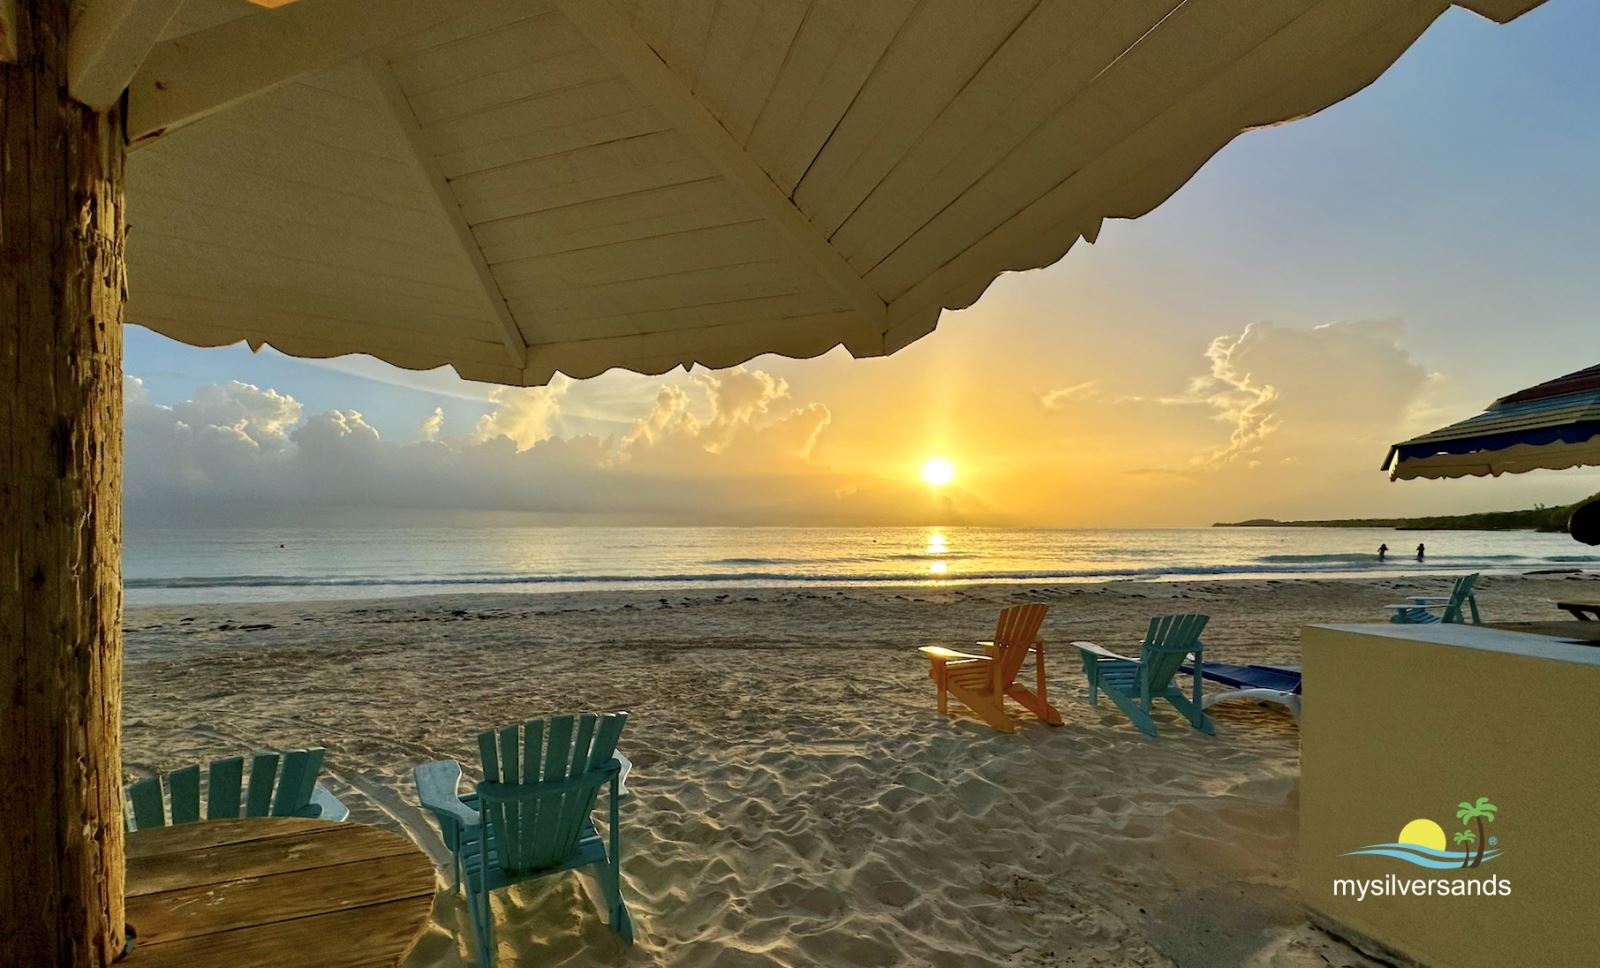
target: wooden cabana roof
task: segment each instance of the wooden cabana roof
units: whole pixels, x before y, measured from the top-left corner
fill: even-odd
[[[452,364],[464,377],[510,384],[542,384],[558,371],[582,378],[615,366],[653,373],[691,362],[724,367],[766,352],[809,358],[842,343],[857,357],[890,353],[933,330],[942,309],[969,306],[1000,272],[1049,265],[1109,217],[1137,217],[1159,204],[1240,131],[1310,114],[1370,84],[1450,5],[1439,0],[984,0],[724,0],[388,0],[304,0],[267,11],[238,0],[136,0],[142,30],[171,18],[128,85],[129,319],[190,344],[265,343],[291,355],[319,357],[362,352],[411,369]],[[96,71],[75,78],[74,95],[94,104],[93,84],[116,85],[119,47],[141,52],[128,21],[107,25]],[[1540,0],[1470,0],[1459,5],[1505,22]]]

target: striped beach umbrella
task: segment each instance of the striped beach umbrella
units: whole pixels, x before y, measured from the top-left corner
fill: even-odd
[[[1586,465],[1600,466],[1600,364],[1519,391],[1496,400],[1482,413],[1393,445],[1382,466],[1394,480],[1453,478],[1521,473],[1537,469],[1562,469]]]

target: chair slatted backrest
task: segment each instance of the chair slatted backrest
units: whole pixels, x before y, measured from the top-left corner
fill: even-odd
[[[1155,617],[1151,619],[1141,650],[1141,664],[1152,693],[1165,689],[1187,661],[1188,653],[1195,652],[1197,661],[1201,658],[1202,646],[1200,637],[1210,618],[1203,614],[1175,614]]]
[[[133,825],[140,830],[168,825],[167,801],[170,801],[170,823],[174,825],[208,820],[233,819],[244,817],[318,817],[322,809],[310,802],[325,755],[323,747],[288,751],[281,755],[269,752],[257,753],[252,758],[247,792],[244,787],[244,759],[238,756],[217,760],[209,764],[205,812],[201,810],[200,765],[192,765],[167,773],[165,799],[160,776],[147,777],[130,785],[125,792],[133,810]]]
[[[1474,586],[1479,577],[1478,573],[1474,573],[1457,578],[1450,597],[1440,621],[1447,623],[1460,623],[1464,621],[1463,611],[1469,598],[1473,593]]]
[[[1027,603],[1006,608],[1000,613],[993,641],[1000,651],[999,685],[1001,689],[1008,688],[1016,678],[1032,647],[1039,637],[1039,632],[1050,606],[1042,603]]]
[[[492,828],[502,871],[509,875],[538,871],[559,863],[576,849],[586,820],[592,812],[600,788],[613,774],[608,769],[628,714],[624,713],[562,715],[483,732],[478,737],[484,780],[477,788],[486,822]]]

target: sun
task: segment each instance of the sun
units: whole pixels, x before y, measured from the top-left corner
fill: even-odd
[[[924,482],[933,487],[942,487],[952,483],[955,477],[955,466],[949,459],[941,457],[931,457],[924,462],[921,469],[921,476]]]
[[[1418,818],[1406,824],[1397,836],[1397,843],[1423,847],[1438,851],[1446,851],[1446,840],[1445,833],[1439,824],[1430,819]]]

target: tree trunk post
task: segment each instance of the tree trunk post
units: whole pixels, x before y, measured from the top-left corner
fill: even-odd
[[[120,106],[99,113],[68,99],[67,52],[71,0],[0,0],[6,40],[15,44],[15,63],[0,63],[0,819],[0,964],[52,968],[102,968],[124,948],[124,854],[120,781],[121,639],[122,319],[125,300],[122,119]]]

